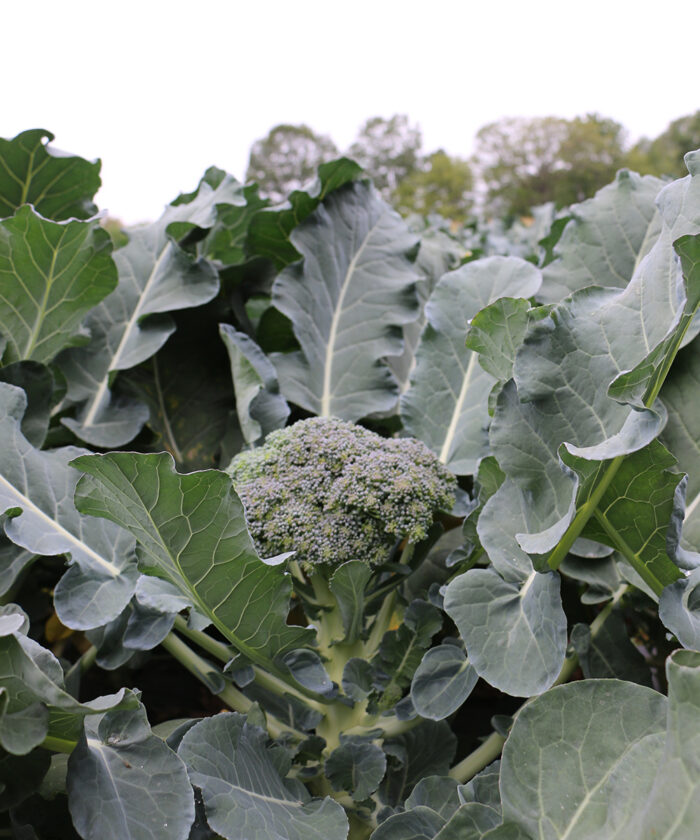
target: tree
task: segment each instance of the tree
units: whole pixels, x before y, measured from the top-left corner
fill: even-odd
[[[261,193],[275,202],[281,201],[294,189],[298,189],[316,174],[317,167],[323,162],[338,156],[338,150],[331,138],[324,135],[318,135],[306,125],[281,124],[272,128],[266,137],[255,141],[251,148],[246,176],[246,181],[253,181],[259,184]]]
[[[628,167],[643,174],[651,174],[659,176],[669,176],[675,178],[683,177],[688,173],[683,160],[685,154],[700,147],[700,109],[694,113],[685,116],[671,122],[664,132],[655,139],[642,138],[628,153]]]
[[[472,205],[473,175],[469,163],[461,158],[450,156],[441,149],[427,156],[423,166],[415,169],[402,179],[396,188],[393,198],[393,203],[399,211],[405,214],[413,212],[425,215],[436,213],[455,222],[465,222],[470,212]]]
[[[410,126],[407,115],[395,115],[389,119],[374,117],[367,120],[359,131],[355,141],[346,153],[361,165],[372,179],[377,189],[385,200],[390,201],[400,182],[418,167],[422,140],[420,129],[415,126]]]
[[[624,130],[621,124],[595,114],[569,120],[557,117],[509,118],[487,125],[478,132],[474,164],[486,188],[486,209],[495,214],[526,215],[531,207],[553,200],[559,208],[583,200],[610,181],[624,162]]]

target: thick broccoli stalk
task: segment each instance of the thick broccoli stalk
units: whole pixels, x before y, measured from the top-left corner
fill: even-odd
[[[384,562],[396,541],[402,539],[414,544],[424,538],[437,510],[449,510],[455,502],[456,479],[424,444],[414,439],[386,439],[360,426],[332,418],[314,418],[271,433],[264,446],[237,455],[227,469],[244,504],[250,532],[261,554],[269,556],[295,550],[299,561],[306,566],[326,565],[334,568],[349,560],[360,559],[373,566]]]

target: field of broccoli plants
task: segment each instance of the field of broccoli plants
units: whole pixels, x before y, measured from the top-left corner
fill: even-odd
[[[316,181],[275,207],[216,167],[208,170],[194,192],[180,194],[155,222],[110,235],[92,200],[99,186],[99,164],[53,150],[49,132],[31,129],[0,144],[0,835],[26,840],[585,840],[694,840],[700,833],[700,339],[700,153],[688,152],[688,176],[672,183],[623,171],[593,198],[556,214],[547,206],[510,230],[481,221],[456,232],[440,219],[403,219],[380,200],[358,166],[346,158],[321,165]]]

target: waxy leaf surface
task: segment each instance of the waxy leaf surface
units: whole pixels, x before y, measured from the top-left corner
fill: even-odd
[[[184,763],[160,738],[151,732],[144,707],[126,711],[115,711],[86,720],[84,735],[69,758],[68,789],[69,807],[73,821],[84,840],[187,840],[194,817],[194,796]]]
[[[39,362],[50,362],[58,352],[71,345],[85,342],[87,335],[81,327],[85,315],[113,290],[117,283],[117,273],[111,255],[111,241],[108,234],[95,222],[70,221],[59,223],[44,219],[28,206],[22,206],[13,217],[0,221],[0,323],[7,342],[4,357],[6,363],[29,359]]]
[[[477,461],[488,453],[488,394],[497,381],[478,364],[478,353],[464,346],[470,320],[482,309],[500,297],[528,297],[536,293],[541,281],[539,269],[518,258],[492,257],[462,267],[443,276],[435,288],[426,306],[427,323],[416,352],[416,365],[411,378],[411,385],[401,399],[401,415],[405,427],[410,434],[422,440],[456,474],[471,474],[475,472]]]
[[[312,631],[286,624],[291,585],[288,575],[279,568],[264,564],[257,554],[247,530],[243,508],[227,474],[214,470],[179,475],[169,454],[143,454],[122,452],[80,457],[72,464],[87,475],[80,480],[76,493],[76,503],[81,512],[113,520],[131,533],[139,543],[138,552],[140,568],[167,580],[192,599],[198,610],[209,618],[237,649],[251,660],[277,670],[272,660],[302,646],[311,638]]]
[[[400,328],[419,316],[415,288],[418,277],[408,257],[417,242],[398,215],[377,197],[370,185],[357,183],[333,193],[290,237],[305,260],[287,268],[274,280],[273,303],[292,323],[302,351],[273,355],[282,393],[291,401],[320,416],[333,416],[352,421],[373,413],[393,408],[398,391],[395,379],[381,358],[402,353],[403,347]]]
[[[219,288],[218,276],[213,268],[203,260],[195,260],[173,240],[174,232],[184,235],[192,227],[205,228],[215,223],[217,203],[235,199],[237,192],[215,190],[203,181],[194,199],[188,202],[169,206],[158,221],[129,231],[129,242],[113,254],[120,275],[116,290],[89,314],[86,324],[92,336],[88,346],[65,353],[58,362],[68,381],[68,399],[81,405],[76,418],[64,418],[63,422],[80,438],[96,446],[115,447],[128,443],[138,432],[149,415],[146,407],[137,401],[127,399],[113,400],[110,388],[115,372],[134,367],[149,358],[161,348],[176,327],[168,313],[204,304],[215,296]]]
[[[0,449],[0,511],[12,515],[3,525],[10,540],[31,553],[39,555],[68,554],[72,564],[57,586],[54,594],[56,610],[63,623],[76,629],[93,628],[113,619],[123,610],[133,594],[138,576],[134,555],[134,539],[119,527],[80,516],[73,503],[73,494],[79,474],[67,464],[85,451],[73,446],[44,452],[33,448],[21,433],[20,425],[26,404],[25,392],[0,381],[0,438],[6,443]]]
[[[100,186],[100,161],[90,162],[82,158],[59,151],[47,145],[55,138],[50,132],[42,129],[32,129],[22,132],[10,140],[0,138],[0,217],[11,216],[22,204],[30,204],[45,218],[60,221],[70,218],[85,219],[98,211],[92,199]]]
[[[240,714],[225,714],[205,719],[186,733],[179,748],[179,755],[186,763],[192,784],[201,790],[208,823],[219,834],[228,840],[269,840],[275,836],[289,840],[345,840],[348,828],[347,819],[341,806],[329,797],[322,799],[312,799],[302,784],[282,778],[271,752],[267,747],[267,734],[257,727],[249,725]]]

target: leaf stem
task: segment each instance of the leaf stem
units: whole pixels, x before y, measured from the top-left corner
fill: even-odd
[[[479,747],[450,769],[447,775],[463,784],[491,762],[498,758],[505,742],[506,738],[494,731]]]
[[[74,750],[77,745],[77,742],[72,740],[60,738],[53,736],[47,735],[39,746],[54,752],[69,754]]]
[[[161,644],[169,652],[189,671],[207,687],[211,688],[211,681],[209,677],[212,667],[179,638],[176,634],[171,632]],[[245,714],[250,710],[254,703],[228,682],[223,689],[216,694],[227,706],[235,711]],[[304,733],[287,724],[270,714],[266,713],[267,724],[270,735],[275,738],[286,732],[293,734],[297,739],[302,740],[306,737]]]
[[[563,536],[557,545],[552,551],[548,559],[549,566],[554,570],[558,569],[576,540],[580,535],[588,521],[595,512],[596,508],[623,462],[624,456],[620,455],[611,460],[596,488],[579,510]]]
[[[254,664],[253,669],[256,681],[260,687],[264,688],[279,696],[290,694],[303,702],[309,707],[323,714],[325,713],[325,704],[308,696],[294,686]],[[226,645],[214,639],[206,633],[189,627],[185,619],[178,615],[175,620],[174,628],[183,635],[189,638],[204,650],[215,657],[224,664],[230,661],[234,652]]]

